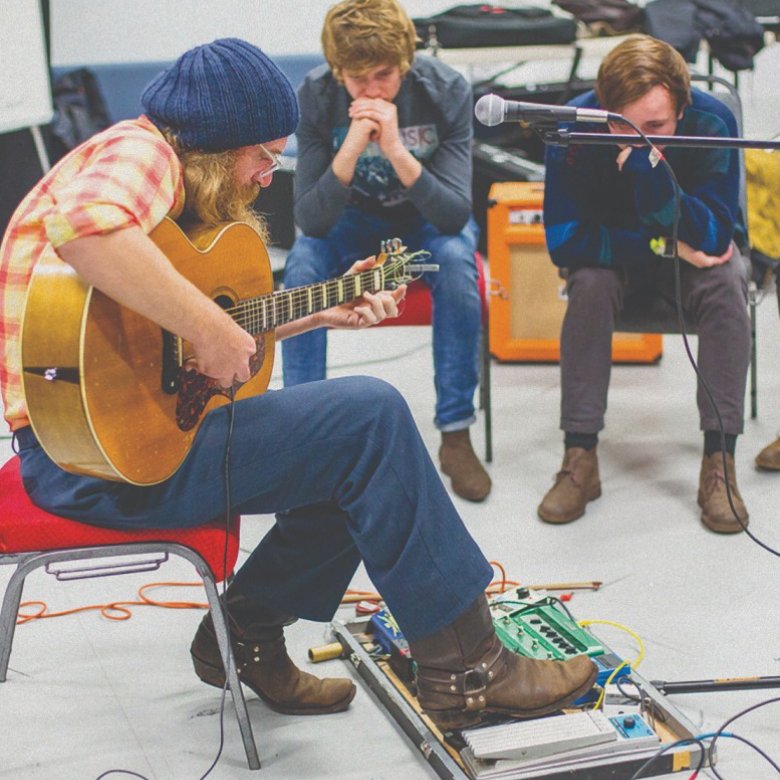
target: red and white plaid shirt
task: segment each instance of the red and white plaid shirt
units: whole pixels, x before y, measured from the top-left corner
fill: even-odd
[[[27,289],[34,267],[40,259],[54,255],[57,248],[76,238],[107,233],[132,226],[139,226],[148,234],[169,214],[174,218],[181,213],[185,201],[181,163],[160,132],[144,115],[137,119],[121,122],[94,136],[65,156],[27,195],[13,215],[0,247],[0,383],[5,417],[12,431],[29,424],[22,388],[20,331]]]

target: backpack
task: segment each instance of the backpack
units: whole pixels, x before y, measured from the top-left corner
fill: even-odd
[[[576,22],[572,19],[555,16],[547,9],[536,7],[508,8],[485,4],[455,6],[431,17],[413,19],[419,38],[426,44],[437,44],[446,48],[464,48],[490,46],[511,46],[572,43],[576,36]]]
[[[612,35],[624,34],[630,31],[640,29],[643,22],[644,10],[628,0],[553,0],[554,4],[574,16],[593,30],[602,31]]]
[[[733,0],[653,0],[645,6],[645,32],[671,44],[690,62],[695,61],[701,38],[706,38],[713,57],[729,70],[735,71],[752,68],[754,55],[764,46],[764,31],[751,12]]]

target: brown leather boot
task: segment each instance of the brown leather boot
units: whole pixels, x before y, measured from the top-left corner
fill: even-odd
[[[742,522],[742,525],[734,515],[728,501],[724,477],[722,453],[719,451],[702,458],[698,496],[698,503],[702,510],[701,521],[709,529],[718,533],[737,533],[742,531],[744,526],[748,526],[748,513],[737,486],[734,459],[731,454],[726,453],[728,481],[734,506]]]
[[[585,656],[578,656],[565,662],[535,660],[516,655],[503,645],[495,633],[488,605],[484,596],[480,596],[469,609],[448,626],[429,637],[409,643],[412,656],[417,664],[418,700],[423,709],[440,729],[445,731],[470,726],[479,722],[483,714],[496,713],[515,718],[532,718],[556,712],[569,705],[593,686],[597,675],[597,667]]]
[[[492,485],[491,480],[485,469],[477,457],[470,441],[469,428],[460,430],[442,433],[442,441],[439,451],[439,456],[442,472],[451,478],[452,489],[459,496],[473,502],[481,502],[488,496]]]
[[[356,692],[354,684],[349,679],[331,678],[321,679],[298,669],[287,654],[282,626],[254,625],[248,623],[244,630],[234,614],[234,606],[229,600],[231,641],[238,675],[241,682],[249,687],[274,710],[281,713],[298,715],[334,713],[347,709]],[[201,622],[190,649],[196,675],[206,683],[222,689],[225,684],[225,675],[211,616],[207,613]]]
[[[546,522],[554,524],[564,524],[577,519],[585,513],[586,504],[601,495],[601,490],[596,449],[588,450],[576,447],[566,449],[561,470],[557,473],[553,487],[547,492],[537,510],[540,518]]]
[[[768,445],[756,456],[755,461],[758,467],[761,469],[776,471],[780,471],[780,436],[775,441]]]

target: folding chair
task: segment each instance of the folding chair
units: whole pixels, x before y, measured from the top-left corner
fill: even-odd
[[[102,528],[63,518],[45,511],[33,505],[22,485],[19,458],[15,456],[0,469],[0,565],[16,565],[5,592],[0,610],[0,681],[5,683],[25,577],[40,566],[60,581],[157,570],[170,556],[178,556],[191,562],[203,581],[224,667],[228,672],[228,687],[232,696],[250,769],[259,769],[260,765],[245,702],[237,674],[227,627],[216,584],[232,573],[238,555],[240,518],[233,517],[227,528],[223,518],[198,527],[182,529],[140,529],[131,531]],[[63,562],[86,561],[83,567],[60,566]],[[117,560],[115,556],[135,556],[135,560]]]

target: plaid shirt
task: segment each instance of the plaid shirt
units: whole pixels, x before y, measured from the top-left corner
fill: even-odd
[[[34,267],[40,259],[54,255],[57,248],[74,239],[138,225],[148,235],[166,215],[179,216],[184,206],[182,167],[173,150],[150,121],[143,116],[137,119],[121,122],[94,136],[65,156],[35,187],[24,199],[12,217],[0,248],[0,381],[5,417],[13,431],[29,423],[22,390],[20,332],[26,293]]]

